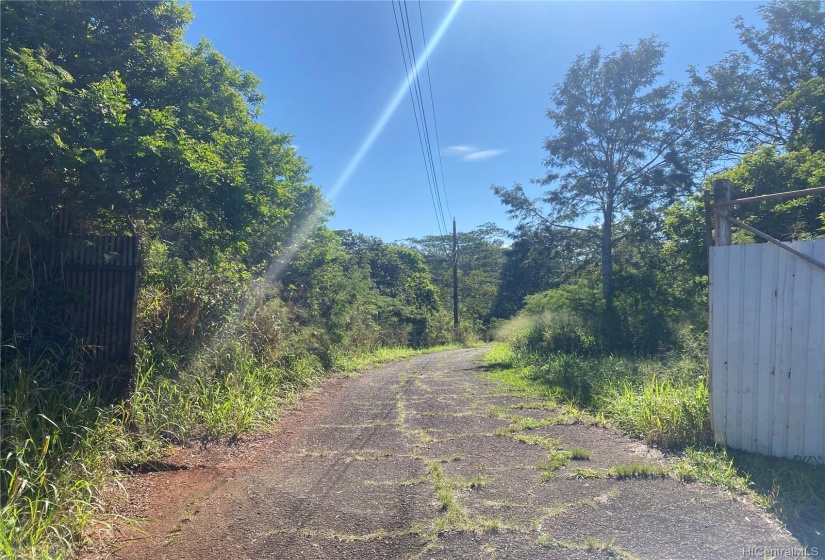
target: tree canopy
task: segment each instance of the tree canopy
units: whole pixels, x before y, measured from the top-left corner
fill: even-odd
[[[658,84],[666,45],[654,37],[639,40],[636,46],[622,45],[615,52],[605,53],[599,48],[577,57],[551,95],[552,106],[546,113],[557,131],[545,141],[547,175],[536,182],[548,188],[539,199],[530,199],[519,184],[510,189],[494,186],[493,190],[510,209],[509,213],[526,223],[573,231],[600,248],[603,306],[608,315],[612,314],[614,296],[613,275],[613,251],[624,235],[614,236],[614,221],[635,212],[664,206],[692,188],[692,176],[684,159],[687,128],[680,119],[684,116],[677,106],[678,85],[672,82]],[[595,225],[587,226],[583,221],[593,219]]]
[[[810,145],[816,136],[821,148],[823,140],[823,81],[825,77],[825,15],[819,1],[778,0],[758,8],[765,27],[749,26],[740,15],[733,21],[744,49],[732,52],[702,73],[691,67],[688,98],[698,106],[698,112],[709,116],[709,125],[704,132],[720,153],[737,156],[744,155],[765,144],[781,146],[791,145],[802,136],[812,137],[802,143]]]
[[[189,8],[173,2],[97,2],[15,2],[3,4],[3,189],[10,204],[9,219],[31,223],[38,212],[42,226],[59,207],[67,207],[79,229],[97,233],[136,231],[172,242],[177,251],[215,260],[224,252],[254,267],[272,256],[292,226],[321,201],[318,189],[307,183],[308,166],[291,145],[291,137],[256,122],[263,102],[256,77],[235,67],[205,41],[191,47],[182,42],[183,27],[191,17]]]

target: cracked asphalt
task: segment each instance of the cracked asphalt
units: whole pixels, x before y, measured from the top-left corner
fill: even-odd
[[[379,559],[383,558],[578,559],[625,558],[719,559],[759,557],[765,548],[780,553],[801,549],[801,544],[768,513],[729,492],[701,483],[686,484],[658,473],[669,469],[669,459],[654,449],[607,428],[587,424],[537,398],[522,396],[488,377],[481,359],[485,349],[464,349],[421,356],[329,382],[282,418],[276,434],[253,439],[229,449],[184,450],[174,459],[176,470],[140,475],[125,484],[131,495],[123,513],[141,519],[139,527],[118,526],[101,556],[122,559]],[[620,479],[609,474],[613,467],[638,464],[653,476]]]

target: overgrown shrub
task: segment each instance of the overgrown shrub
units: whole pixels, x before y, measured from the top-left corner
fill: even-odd
[[[570,313],[546,313],[533,324],[525,329],[513,338],[513,344],[515,349],[526,354],[548,355],[554,353],[573,353],[587,355],[599,351],[598,341],[589,328],[576,316]]]
[[[528,378],[546,387],[555,395],[593,412],[600,412],[611,418],[618,426],[658,446],[669,448],[712,442],[707,385],[707,349],[705,335],[686,330],[677,334],[678,350],[652,357],[620,356],[581,351],[581,346],[570,349],[569,339],[561,339],[556,335],[550,318],[526,328],[512,339],[508,361],[514,365],[526,368]],[[572,340],[581,345],[581,339],[577,336]]]
[[[662,285],[665,280],[660,274],[647,270],[639,271],[624,267],[617,267],[615,282],[614,309],[606,312],[600,287],[594,275],[585,276],[571,284],[526,297],[521,315],[534,318],[547,326],[539,344],[545,350],[588,354],[614,352],[626,354],[649,355],[674,347],[677,319],[676,309]],[[539,343],[539,339],[534,337],[530,342]]]
[[[246,295],[248,275],[240,264],[227,260],[214,265],[199,259],[189,260],[170,254],[170,247],[158,241],[146,242],[143,252],[143,266],[137,311],[137,343],[139,356],[149,353],[159,372],[174,376],[187,367],[192,357],[224,327],[229,315]]]

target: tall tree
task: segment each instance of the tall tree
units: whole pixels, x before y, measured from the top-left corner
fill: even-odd
[[[823,185],[823,152],[825,148],[825,12],[820,1],[800,2],[779,0],[758,8],[763,26],[747,25],[741,16],[733,21],[744,49],[729,54],[702,75],[691,68],[691,82],[685,96],[697,111],[705,115],[707,140],[715,144],[716,156],[728,156],[737,164],[724,175],[733,181],[733,197],[750,196],[815,187]],[[783,239],[794,239],[817,234],[824,196],[809,196],[782,202],[770,202],[732,208],[733,215],[771,235]]]
[[[639,40],[636,46],[622,45],[616,51],[606,54],[599,48],[577,57],[551,95],[552,106],[547,113],[557,132],[545,141],[547,175],[536,183],[549,188],[540,199],[530,199],[519,184],[510,189],[493,185],[493,190],[510,209],[509,213],[525,222],[576,231],[589,238],[600,250],[602,291],[605,315],[609,322],[614,313],[613,251],[624,235],[614,236],[614,221],[629,213],[665,205],[692,186],[692,174],[682,155],[688,147],[686,116],[677,103],[678,86],[673,82],[657,85],[667,44],[652,37]],[[594,226],[583,227],[582,221],[593,217]]]
[[[0,255],[3,284],[3,340],[22,332],[34,332],[34,326],[60,322],[52,305],[34,305],[47,299],[43,286],[57,286],[51,302],[62,302],[58,264],[42,246],[54,232],[54,216],[62,209],[69,210],[74,232],[98,235],[132,233],[168,246],[170,258],[193,264],[202,260],[217,274],[239,281],[261,270],[314,209],[323,204],[320,190],[308,182],[309,167],[292,144],[292,137],[255,121],[263,106],[257,78],[230,63],[205,40],[193,47],[183,42],[184,27],[191,17],[189,8],[171,0],[148,2],[2,2],[2,39],[0,175],[3,203],[0,213]],[[228,297],[209,298],[211,305],[226,306]],[[37,320],[28,318],[29,313],[39,313]],[[50,266],[36,264],[50,258]]]
[[[702,75],[694,68],[690,69],[691,83],[687,96],[707,118],[708,126],[705,131],[709,141],[716,144],[716,149],[728,155],[738,156],[754,151],[759,145],[770,144],[786,146],[799,135],[819,134],[819,141],[825,146],[822,120],[825,104],[823,85],[825,78],[825,14],[819,1],[780,0],[759,7],[758,11],[765,24],[760,27],[747,25],[741,16],[733,20],[745,51],[732,52]]]
[[[172,2],[11,2],[2,4],[2,189],[11,204],[6,215],[18,229],[27,229],[37,217],[43,228],[59,205],[71,207],[72,218],[90,233],[118,233],[131,228],[172,242],[179,253],[217,261],[230,257],[254,266],[269,260],[297,222],[320,202],[320,191],[307,182],[308,165],[296,152],[290,135],[275,131],[254,120],[263,110],[258,78],[232,65],[205,40],[193,47],[183,43],[183,26],[192,18],[188,7]]]

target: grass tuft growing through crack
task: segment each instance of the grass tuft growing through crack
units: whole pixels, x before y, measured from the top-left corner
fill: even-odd
[[[578,388],[587,388],[587,398],[577,399],[590,416],[578,416],[584,420],[608,421],[621,429],[644,438],[650,443],[671,447],[676,455],[677,463],[671,474],[684,482],[699,481],[717,485],[746,496],[776,515],[803,545],[825,549],[825,532],[822,521],[825,517],[825,465],[770,457],[712,446],[709,435],[709,412],[705,381],[707,374],[706,352],[702,347],[682,354],[656,358],[577,356],[565,355],[564,359],[516,351],[508,344],[498,344],[487,356],[489,377],[520,391],[522,395],[544,399],[539,403],[528,406],[555,409],[564,399],[564,389],[555,384],[578,378]],[[576,406],[568,402],[562,414],[572,415]],[[578,468],[574,473],[585,477],[593,473]]]
[[[603,471],[586,467],[577,467],[569,474],[569,478],[580,480],[589,479],[593,479],[602,478],[606,475]]]
[[[539,465],[542,470],[541,479],[544,482],[548,481],[554,478],[555,472],[568,464],[571,458],[570,452],[562,449],[552,449],[548,451],[548,461]]]
[[[434,461],[430,463],[428,470],[428,474],[433,485],[436,497],[441,510],[449,513],[451,509],[456,509],[457,507],[454,502],[454,495],[452,486],[443,471],[440,464]]]
[[[536,542],[541,546],[547,548],[558,548],[562,549],[604,553],[607,557],[616,558],[623,560],[639,560],[639,558],[627,551],[615,545],[615,540],[612,539],[607,541],[600,540],[594,537],[587,537],[583,543],[578,543],[573,541],[560,539],[555,539],[546,534],[541,534]]]
[[[483,487],[489,482],[489,478],[482,473],[478,473],[467,483],[467,487],[472,490],[479,489]]]
[[[570,449],[569,450],[571,460],[589,460],[592,452],[588,449],[580,447],[575,447]]]
[[[612,467],[608,470],[608,474],[612,477],[619,479],[636,478],[656,478],[667,477],[669,473],[669,469],[657,464],[635,463],[628,463],[630,464],[619,465]]]

